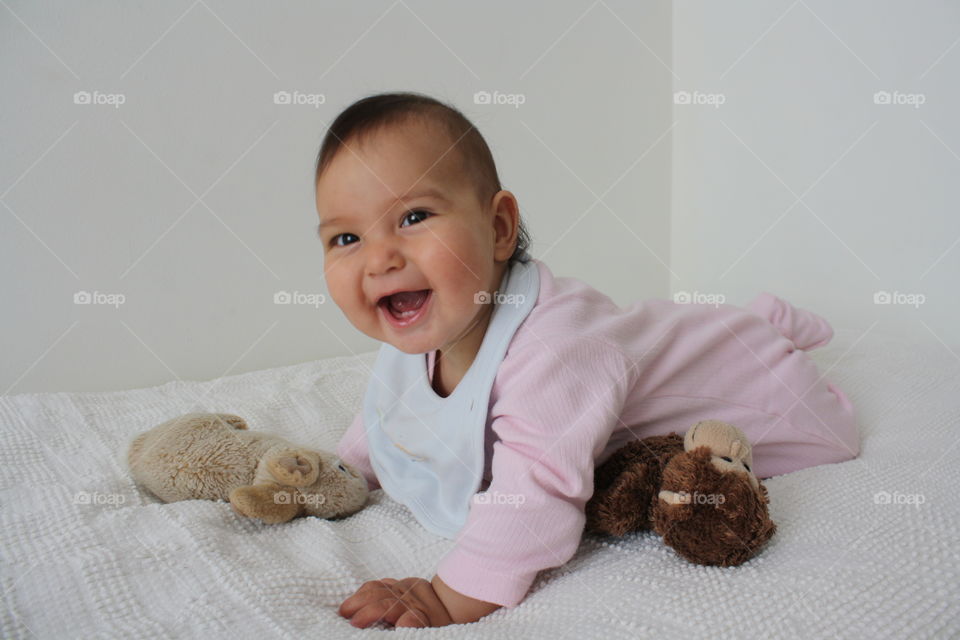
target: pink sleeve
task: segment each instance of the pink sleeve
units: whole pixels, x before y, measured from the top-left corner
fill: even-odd
[[[366,435],[362,418],[363,414],[362,408],[341,439],[335,452],[342,460],[355,467],[367,480],[369,490],[381,488],[370,463]]]
[[[795,343],[797,349],[808,351],[828,344],[833,336],[833,330],[829,323],[822,317],[810,311],[797,307],[777,296],[768,292],[762,292],[745,308],[762,317],[775,326],[782,335]]]
[[[491,425],[499,440],[494,442],[490,486],[473,499],[464,528],[457,535],[455,546],[442,558],[436,573],[450,587],[467,596],[511,608],[521,603],[540,570],[561,566],[573,556],[579,545],[586,519],[584,509],[593,491],[594,460],[602,451],[618,422],[629,390],[635,378],[631,362],[617,349],[596,339],[566,336],[546,339],[507,353],[495,382],[499,394],[490,407]]]

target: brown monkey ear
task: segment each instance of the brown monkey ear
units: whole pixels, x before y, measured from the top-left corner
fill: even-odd
[[[304,506],[298,502],[295,489],[275,484],[263,484],[238,487],[232,490],[229,495],[229,501],[235,512],[242,516],[259,519],[268,524],[274,524],[286,522],[296,517],[301,511]]]
[[[684,504],[690,504],[691,500],[690,494],[683,492],[675,492],[667,490],[661,490],[658,495],[659,499],[663,500],[669,504],[677,505]]]
[[[654,506],[655,521],[659,522],[663,519],[655,517],[659,515],[668,519],[672,523],[682,522],[687,520],[693,515],[694,511],[690,494],[683,492],[675,492],[667,490],[661,490],[657,497],[657,502]]]

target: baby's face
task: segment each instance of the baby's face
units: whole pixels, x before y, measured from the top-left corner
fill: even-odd
[[[460,158],[451,141],[419,124],[411,123],[388,128],[373,135],[362,146],[353,140],[340,149],[318,182],[316,198],[320,222],[319,234],[324,247],[324,272],[330,296],[357,329],[408,354],[423,353],[453,345],[472,327],[486,306],[477,302],[474,294],[497,290],[510,253],[496,249],[496,224],[490,203],[479,203],[468,176],[461,173]],[[392,292],[430,290],[422,307],[405,325],[393,320],[389,306],[379,301]]]

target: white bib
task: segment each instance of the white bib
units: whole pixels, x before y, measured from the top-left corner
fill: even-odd
[[[450,395],[443,399],[433,390],[428,376],[426,354],[407,354],[386,343],[381,345],[364,398],[363,420],[368,441],[370,462],[383,489],[391,498],[407,506],[425,529],[452,540],[466,522],[471,499],[480,486],[484,470],[484,442],[491,389],[500,364],[517,329],[535,305],[539,290],[539,274],[536,264],[531,260],[525,263],[515,261],[505,273],[500,289],[493,296],[494,310],[478,353],[465,375]]]

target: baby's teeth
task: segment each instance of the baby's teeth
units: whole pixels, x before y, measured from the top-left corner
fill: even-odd
[[[416,314],[420,309],[411,310],[400,312],[391,310],[390,312],[396,317],[401,319],[405,318],[410,317]]]

